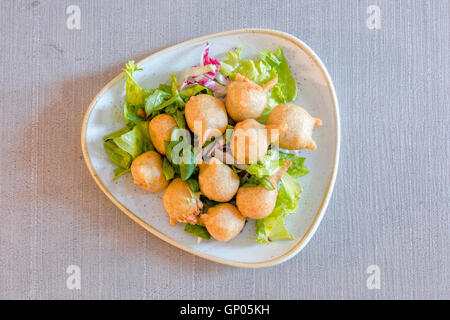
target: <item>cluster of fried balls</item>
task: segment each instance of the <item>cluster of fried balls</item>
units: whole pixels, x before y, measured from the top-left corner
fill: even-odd
[[[163,159],[161,155],[165,155],[165,141],[170,141],[172,129],[177,125],[175,119],[167,114],[160,114],[152,119],[149,124],[149,135],[157,151],[149,151],[139,156],[132,162],[131,171],[135,184],[151,192],[159,192],[166,189],[163,198],[163,202],[172,226],[178,222],[196,224],[200,221],[215,240],[226,242],[237,236],[244,227],[246,218],[259,219],[267,217],[274,209],[279,189],[269,190],[263,186],[240,187],[239,175],[230,166],[215,158],[200,164],[198,180],[201,194],[209,199],[221,204],[207,208],[206,213],[200,214],[204,207],[199,194],[192,191],[188,182],[176,178],[169,182],[163,172]],[[312,138],[313,128],[322,124],[320,119],[314,118],[304,108],[291,104],[280,104],[271,111],[265,126],[257,121],[267,106],[269,90],[278,82],[276,77],[263,86],[257,84],[238,74],[228,86],[225,104],[219,99],[211,95],[201,94],[191,97],[185,107],[185,116],[188,127],[199,139],[200,145],[213,138],[223,135],[229,122],[228,116],[236,123],[231,137],[230,146],[231,152],[237,163],[250,164],[255,163],[265,155],[271,143],[278,142],[280,147],[288,150],[309,149],[316,149],[316,144]],[[291,163],[286,160],[284,166],[267,179],[276,187],[279,180]],[[236,205],[229,203],[236,196]]]

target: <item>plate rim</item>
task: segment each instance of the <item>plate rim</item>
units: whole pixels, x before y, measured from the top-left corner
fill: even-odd
[[[272,29],[250,28],[245,28],[216,33],[202,36],[173,45],[153,53],[140,60],[137,64],[141,64],[151,58],[193,43],[224,36],[246,33],[260,33],[280,37],[293,43],[302,49],[313,61],[318,66],[326,81],[328,89],[331,95],[334,108],[336,133],[335,136],[335,142],[336,148],[333,161],[333,170],[328,180],[328,184],[322,202],[305,234],[300,238],[294,246],[284,253],[276,257],[264,261],[256,262],[243,262],[220,258],[194,250],[179,243],[167,235],[152,226],[136,215],[111,194],[109,190],[103,183],[92,165],[87,147],[86,139],[87,123],[93,110],[100,99],[110,87],[118,81],[124,74],[120,73],[105,85],[96,95],[91,102],[83,118],[81,130],[81,147],[84,160],[87,167],[91,175],[98,186],[109,199],[124,213],[136,223],[149,232],[166,242],[176,247],[199,257],[218,263],[235,267],[246,268],[263,268],[278,265],[290,259],[300,252],[308,243],[316,231],[324,215],[333,190],[337,174],[339,160],[340,146],[340,122],[338,101],[333,83],[326,68],[321,60],[311,48],[298,38],[288,33]]]

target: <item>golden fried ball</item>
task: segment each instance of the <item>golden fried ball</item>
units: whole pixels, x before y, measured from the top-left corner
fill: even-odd
[[[232,239],[238,235],[243,228],[245,224],[245,219],[240,213],[238,209],[234,205],[227,203],[225,203],[209,208],[206,214],[202,214],[200,218],[213,238],[219,241],[226,242]]]
[[[284,127],[283,125],[272,125],[268,126],[260,123],[253,119],[248,119],[237,123],[233,131],[232,137],[230,145],[231,151],[238,164],[246,164],[255,163],[266,154],[269,144],[277,140],[280,133]]]
[[[219,202],[228,202],[233,198],[239,188],[240,182],[238,175],[227,165],[214,158],[207,164],[205,163],[200,165],[199,182],[200,189],[203,195],[212,200]]]
[[[269,180],[275,188],[274,190],[269,190],[262,186],[244,187],[239,188],[236,198],[236,203],[239,210],[244,217],[248,217],[254,219],[261,219],[270,215],[275,207],[276,201],[278,194],[278,188],[277,190],[278,183],[281,177],[288,169],[292,162],[286,160],[285,165],[274,174],[268,178]]]
[[[155,117],[150,121],[149,126],[149,134],[153,144],[159,153],[165,155],[165,146],[164,141],[170,141],[171,136],[171,132],[174,127],[177,126],[175,119],[171,116],[167,114],[160,114]]]
[[[185,113],[186,121],[191,131],[195,133],[199,138],[199,144],[203,145],[207,139],[219,136],[224,133],[228,123],[228,119],[225,107],[222,101],[213,96],[205,94],[199,94],[201,95],[194,96],[190,98],[185,107]]]
[[[261,219],[266,217],[271,214],[274,209],[278,192],[277,190],[268,190],[262,186],[257,186],[253,187],[240,187],[236,197],[236,203],[240,211],[242,211],[242,215],[254,219]]]
[[[170,219],[170,225],[174,226],[178,222],[196,224],[198,216],[202,207],[202,203],[199,198],[199,194],[194,194],[187,181],[183,181],[179,178],[175,178],[170,184],[166,190],[163,197],[163,203]]]
[[[131,167],[131,172],[135,183],[141,187],[149,191],[154,192],[158,192],[162,190],[167,187],[168,183],[163,172],[162,167],[163,160],[161,156],[157,152],[153,151],[149,151],[142,154],[133,160]]]
[[[301,107],[291,104],[281,104],[274,108],[269,115],[267,122],[268,125],[285,124],[287,128],[280,134],[280,147],[291,150],[304,149],[310,149],[314,150],[317,148],[316,144],[312,138],[312,131],[315,126],[321,126],[322,122],[320,119],[312,117],[306,110]]]
[[[241,76],[240,74],[236,74],[235,80],[228,85],[225,105],[228,113],[231,118],[236,121],[240,121],[248,119],[259,119],[261,116],[267,104],[268,98],[267,92],[277,83],[277,77],[267,83],[264,87],[259,86],[245,77]]]

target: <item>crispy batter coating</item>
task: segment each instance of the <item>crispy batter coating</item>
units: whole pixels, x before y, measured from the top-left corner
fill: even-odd
[[[231,200],[237,192],[240,182],[238,175],[228,165],[224,164],[215,158],[212,158],[208,164],[204,163],[200,165],[199,182],[200,189],[203,195],[212,200],[219,202],[227,202]]]
[[[228,119],[225,107],[222,101],[213,96],[205,94],[201,94],[196,96],[191,97],[186,104],[185,111],[185,115],[187,123],[191,131],[195,133],[199,138],[199,144],[202,145],[210,138],[219,136],[224,133],[228,123]]]
[[[194,194],[187,181],[183,181],[179,178],[175,178],[170,184],[164,194],[163,199],[163,203],[170,219],[170,225],[174,226],[178,222],[196,224],[200,210],[202,207],[202,203],[199,198],[199,194]]]
[[[266,217],[271,214],[275,207],[276,201],[278,194],[278,188],[277,190],[278,183],[282,175],[287,171],[291,164],[291,161],[285,160],[284,166],[271,176],[268,178],[269,180],[275,188],[274,190],[269,190],[262,186],[248,187],[243,187],[239,188],[236,198],[236,203],[239,210],[244,217],[248,217],[254,219],[261,219]]]
[[[164,141],[170,141],[171,131],[177,124],[173,117],[167,114],[160,114],[155,117],[150,121],[149,126],[149,134],[153,144],[159,153],[165,155],[165,148]]]
[[[157,152],[153,151],[149,151],[142,154],[133,160],[131,167],[131,172],[135,183],[141,187],[149,191],[154,192],[158,192],[163,190],[168,186],[168,182],[165,177],[162,170],[162,166],[163,160],[161,156]]]
[[[245,219],[240,213],[238,209],[234,205],[227,203],[225,203],[209,208],[206,214],[202,214],[200,218],[213,238],[219,241],[226,242],[236,237],[240,232],[243,228],[245,224]]]
[[[312,138],[312,131],[315,126],[321,126],[322,122],[320,119],[312,117],[306,110],[298,106],[291,104],[281,104],[274,108],[270,114],[267,121],[268,125],[286,124],[286,129],[280,134],[280,147],[291,150],[304,149],[310,149],[314,150],[318,147]]]
[[[233,120],[238,121],[249,119],[259,119],[261,116],[267,104],[268,98],[267,93],[277,82],[277,78],[272,79],[263,87],[260,86],[237,73],[236,76],[235,81],[228,85],[227,90],[226,103],[226,108],[229,115]]]

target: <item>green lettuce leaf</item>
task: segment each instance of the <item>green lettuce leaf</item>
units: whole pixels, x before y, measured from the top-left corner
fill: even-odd
[[[172,107],[172,112],[169,111],[171,110],[164,110],[165,112],[163,113],[168,113],[170,114],[174,112],[178,106],[177,103],[182,98],[178,97],[173,97],[172,95],[172,97],[167,100],[166,100],[159,105],[157,106],[148,106],[148,108],[146,104],[146,107],[152,115],[153,118],[155,116],[159,113],[155,113],[157,112],[164,109]]]
[[[195,85],[185,87],[179,92],[182,99],[187,102],[190,98],[191,97],[200,94],[206,94],[213,95],[213,92],[208,88],[204,87],[204,86],[199,84],[195,84]]]
[[[268,178],[264,176],[262,177],[258,177],[255,175],[251,175],[249,179],[245,181],[240,181],[241,183],[240,187],[248,187],[261,186],[267,189],[268,190],[275,190],[275,186],[272,183]]]
[[[156,149],[155,148],[151,140],[149,132],[149,123],[150,122],[146,121],[140,123],[135,126],[136,130],[139,130],[141,134],[143,139],[142,144],[142,153],[149,151],[153,151]]]
[[[162,168],[164,174],[166,179],[169,180],[171,180],[175,175],[175,170],[167,159],[168,158],[164,158]]]
[[[172,97],[173,96],[169,93],[160,89],[155,89],[148,97],[145,102],[145,111],[147,115],[149,115],[154,111],[159,110],[161,105],[166,101]]]
[[[194,156],[191,150],[188,150],[188,155],[182,154],[181,161],[180,166],[179,164],[180,170],[180,176],[183,181],[187,180],[191,177],[194,172],[195,167],[194,160]]]
[[[238,73],[257,83],[261,85],[273,78],[276,74],[275,72],[269,64],[262,60],[251,59],[245,60],[241,59],[241,48],[237,49],[239,50],[230,51],[226,54],[228,59],[222,62],[220,71],[221,73],[234,79],[235,74]]]
[[[105,136],[104,137],[104,141],[107,141],[113,139],[113,138],[121,136],[121,135],[126,133],[130,131],[134,126],[133,124],[129,124],[125,126],[125,127],[118,130],[112,133]]]
[[[177,124],[178,129],[179,128],[186,129],[187,127],[185,116],[185,111],[183,110],[176,110],[176,111],[173,115],[174,118]]]
[[[200,198],[203,204],[205,205],[203,209],[205,209],[216,206],[222,204],[220,203],[210,199],[203,195],[200,195]],[[199,224],[200,222],[196,223]]]
[[[305,158],[290,154],[278,151],[278,149],[270,149],[267,155],[261,158],[258,163],[249,165],[246,171],[253,175],[255,175],[260,178],[264,176],[269,176],[276,172],[278,169],[284,165],[284,160],[287,159],[292,163],[287,172],[289,174],[295,178],[299,178],[305,175],[309,172],[306,167],[305,163]]]
[[[198,225],[194,225],[187,223],[184,230],[185,231],[194,235],[198,237],[200,237],[207,240],[211,239],[211,236],[207,230],[206,227]]]
[[[170,84],[173,102],[179,109],[184,109],[185,105],[185,101],[181,98],[180,93],[178,90],[178,83],[177,78],[175,74],[170,74],[171,84]],[[169,103],[168,106],[170,105]]]
[[[196,193],[200,192],[199,182],[198,181],[198,177],[192,177],[186,181],[189,183],[190,188],[192,191],[192,192]]]
[[[270,66],[273,71],[277,74],[278,78],[278,82],[276,86],[271,90],[271,96],[278,104],[282,103],[286,103],[290,102],[294,100],[298,97],[298,91],[297,86],[286,59],[283,50],[280,46],[276,52],[266,51],[261,52],[261,59]]]
[[[165,113],[175,116],[178,110],[184,110],[185,102],[180,95],[180,93],[177,88],[178,88],[178,83],[175,75],[171,73],[170,78],[170,85],[160,85],[158,88],[151,91],[148,97],[145,101],[145,110],[146,114],[152,118],[161,113]]]
[[[284,162],[282,162],[276,159],[276,154],[269,154],[269,155],[262,157],[257,163],[249,165],[246,171],[252,175],[254,175],[258,177],[258,178],[262,178],[274,174],[280,167],[284,165]]]
[[[173,127],[171,134],[171,141],[164,141],[167,160],[170,162],[176,173],[180,175],[180,178],[184,181],[188,180],[195,172],[198,168],[195,164],[194,154],[192,150],[192,145],[190,144],[191,138],[190,133],[186,130],[182,130],[177,127]],[[177,158],[173,159],[174,156],[178,156]]]
[[[130,172],[131,170],[131,168],[123,169],[125,168],[118,167],[112,172],[114,172],[114,176],[113,181],[117,179],[125,174]]]
[[[148,122],[140,122],[135,125],[129,124],[125,127],[104,137],[104,147],[112,162],[118,166],[114,171],[114,180],[129,172],[131,164],[134,158],[147,151],[154,150],[154,147],[151,141],[148,130]]]
[[[130,168],[133,159],[130,154],[125,151],[116,145],[113,141],[114,140],[109,140],[105,142],[104,143],[104,147],[106,151],[110,158],[111,162],[121,168],[126,169]]]
[[[244,76],[253,81],[261,85],[265,83],[276,76],[275,71],[268,64],[263,61],[259,60],[255,61],[255,60],[250,59],[248,60],[243,60],[238,68],[235,69],[235,73],[239,73]]]
[[[172,165],[174,164],[172,158],[172,150],[174,146],[175,146],[177,142],[175,141],[164,141],[165,149],[166,156],[168,160]]]
[[[113,139],[114,143],[120,148],[132,156],[133,159],[145,152],[150,150],[154,150],[154,148],[148,133],[148,122],[140,122],[131,130],[120,136]]]
[[[172,90],[171,85],[165,84],[160,84],[158,88],[159,89],[166,92],[171,94],[172,92]]]
[[[256,223],[257,242],[264,244],[268,244],[272,241],[285,240],[292,240],[293,238],[289,233],[285,226],[284,222],[286,215],[279,206],[279,210],[274,210],[267,218],[257,220]]]
[[[299,178],[309,173],[304,162],[305,158],[290,154],[281,152],[279,152],[279,157],[281,160],[286,159],[290,160],[292,163],[287,172],[290,175],[295,178]]]
[[[132,124],[136,124],[143,121],[145,120],[141,118],[138,115],[139,108],[140,109],[142,109],[142,107],[130,104],[131,103],[127,102],[124,105],[124,117]]]
[[[133,78],[134,71],[141,70],[133,61],[129,61],[127,64],[125,69],[122,70],[127,74],[126,85],[126,100],[130,105],[137,106],[143,105],[147,96],[149,95],[149,91],[147,89],[143,89],[137,84]]]
[[[242,48],[240,47],[236,50],[232,50],[230,51],[226,54],[227,60],[221,62],[220,72],[226,76],[231,76],[235,69],[239,66],[241,62],[241,58],[240,56]]]
[[[223,135],[224,143],[228,145],[229,145],[230,142],[233,134],[234,128],[234,126],[228,124],[226,128],[225,134]]]
[[[286,205],[287,209],[292,210],[289,213],[295,212],[297,205],[299,199],[302,192],[302,189],[298,181],[288,174],[286,172],[281,178],[281,184],[279,192],[279,196],[281,201]]]

